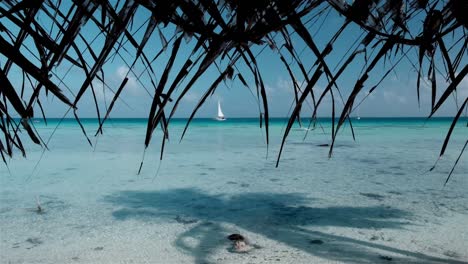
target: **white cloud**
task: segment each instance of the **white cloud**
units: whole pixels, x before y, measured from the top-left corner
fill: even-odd
[[[275,89],[271,86],[267,84],[265,84],[265,89],[268,96],[269,96],[275,93]]]
[[[467,96],[468,98],[468,79],[466,76],[460,83],[457,88],[456,90],[458,98],[462,102],[464,101]],[[437,79],[438,96],[440,96],[440,92],[444,91],[450,84],[450,82],[446,80],[444,76],[437,74]],[[432,89],[431,80],[424,78],[424,80],[421,76],[421,87],[423,87],[427,92],[431,92]],[[459,73],[455,73],[456,76]]]
[[[404,96],[398,95],[390,91],[383,91],[383,96],[385,101],[389,103],[393,103],[397,102],[401,104],[406,104],[407,100],[408,99]]]
[[[290,79],[286,79],[279,77],[281,78],[278,78],[275,86],[281,91],[284,92],[290,93],[294,91],[293,88],[294,90],[293,84]]]
[[[294,85],[290,79],[279,78],[276,85],[280,90],[287,93],[292,94],[294,93]],[[304,81],[295,80],[296,85],[302,90],[305,86],[306,85],[304,82]],[[318,87],[317,86],[313,89],[316,90],[317,90]]]
[[[92,81],[92,83],[96,96],[97,100],[102,101],[111,101],[114,95],[108,88],[104,87],[102,82],[96,79]]]
[[[200,96],[197,92],[189,90],[184,96],[182,99],[182,101],[190,103],[195,103],[199,101],[200,100]]]
[[[273,85],[265,85],[267,92],[279,94],[283,93],[290,94],[294,94],[294,86],[290,78],[288,78],[278,77],[275,84]],[[301,89],[303,89],[305,85],[306,84],[302,82],[304,81],[295,80],[297,86]],[[314,90],[318,90],[319,86],[315,86]]]
[[[136,79],[131,72],[129,74],[129,68],[123,65],[119,67],[118,67],[115,74],[117,78],[120,82],[127,76],[128,78],[127,85],[126,83],[126,88],[134,94],[138,93],[139,89],[139,84],[138,84]],[[128,76],[127,74],[128,72]]]

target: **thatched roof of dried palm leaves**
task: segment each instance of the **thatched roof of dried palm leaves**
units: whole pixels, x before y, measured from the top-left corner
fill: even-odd
[[[137,65],[142,67],[151,84],[144,86],[153,98],[148,114],[147,130],[144,144],[148,146],[156,128],[161,129],[166,139],[169,133],[168,126],[181,100],[208,69],[215,68],[220,74],[206,90],[190,117],[187,127],[199,108],[225,79],[236,79],[258,96],[260,117],[265,129],[268,143],[269,108],[265,86],[254,48],[263,47],[271,49],[280,59],[294,86],[296,102],[284,134],[283,144],[307,97],[311,97],[313,104],[312,121],[325,96],[331,96],[333,104],[342,103],[344,108],[339,114],[333,109],[332,143],[345,122],[351,122],[349,115],[357,104],[356,97],[366,86],[371,94],[392,70],[398,69],[400,61],[407,59],[420,75],[426,73],[432,89],[431,117],[457,91],[457,87],[468,72],[466,60],[468,0],[259,0],[251,1],[229,0],[85,0],[64,1],[57,0],[5,0],[0,3],[0,56],[1,60],[0,127],[4,137],[0,139],[0,152],[3,160],[17,150],[25,154],[22,138],[27,136],[36,143],[44,145],[29,119],[42,114],[33,112],[34,106],[42,111],[40,94],[54,96],[73,111],[78,122],[77,105],[86,93],[94,97],[100,126],[96,132],[100,132],[115,102],[128,81],[128,77],[117,87],[109,87],[101,67],[114,57],[119,56],[129,65],[130,71]],[[346,19],[330,40],[317,39],[309,27],[321,19],[326,23],[329,12],[337,12]],[[338,83],[344,72],[355,66],[358,61],[363,65],[360,76],[348,96],[343,96]],[[115,95],[104,117],[100,116],[93,84],[97,79]],[[357,44],[347,52],[334,49],[344,30],[350,26],[357,27],[361,33]],[[58,75],[55,69],[65,64],[85,75],[77,90],[66,86],[68,74]],[[467,98],[462,98],[463,103],[454,119],[439,155],[443,155],[453,128],[467,104]],[[12,66],[18,67],[23,75],[22,86],[14,85],[9,74]],[[313,63],[303,62],[298,49],[304,46],[313,54]],[[141,19],[146,22],[135,31],[135,14],[143,8],[148,16]],[[344,59],[332,68],[328,60],[329,54],[339,53]],[[314,88],[319,80],[326,80],[328,84],[323,91],[317,92]],[[88,24],[98,28],[98,36],[92,36],[84,29]],[[435,77],[443,75],[448,86],[439,87]],[[146,45],[151,38],[161,38],[158,47]],[[384,65],[384,72],[375,73],[376,65]],[[299,87],[295,78],[305,79],[304,85]],[[416,88],[419,101],[420,79],[418,75]],[[185,45],[193,51],[189,55],[182,51]],[[168,61],[159,56],[165,52],[170,53]],[[121,57],[121,53],[132,53],[131,59]],[[176,29],[170,35],[163,29],[168,27]],[[105,39],[98,46],[95,41],[99,36]],[[139,39],[134,35],[140,30],[145,32]],[[370,75],[380,81],[369,83]],[[177,66],[173,63],[177,59],[184,61]],[[164,68],[159,75],[153,68]],[[295,35],[302,43],[290,39]],[[60,87],[71,89],[65,94]],[[20,116],[22,121],[18,121],[13,116]],[[23,93],[29,87],[31,93]]]

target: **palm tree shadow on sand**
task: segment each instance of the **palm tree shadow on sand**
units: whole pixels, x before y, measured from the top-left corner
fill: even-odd
[[[194,226],[178,236],[175,243],[176,247],[185,252],[194,256],[197,263],[211,263],[210,253],[222,248],[228,248],[229,244],[225,237],[230,233],[220,223],[228,223],[250,232],[255,233],[318,257],[334,261],[342,261],[348,263],[384,263],[389,261],[379,258],[379,254],[391,254],[397,262],[406,263],[464,263],[456,260],[433,257],[422,253],[395,248],[380,244],[376,241],[367,241],[316,231],[309,230],[305,227],[344,227],[370,229],[404,229],[404,225],[408,224],[412,213],[385,206],[359,207],[308,207],[303,204],[310,204],[310,200],[298,194],[245,193],[233,195],[212,195],[206,194],[196,189],[173,189],[161,191],[124,191],[105,196],[104,200],[121,208],[113,211],[113,215],[117,220],[136,219],[143,221],[176,221]],[[197,246],[192,246],[186,243],[187,239],[198,240]],[[320,246],[308,243],[313,240],[320,240],[326,242]]]

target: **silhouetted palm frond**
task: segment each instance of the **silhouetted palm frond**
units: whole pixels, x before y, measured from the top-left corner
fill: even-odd
[[[0,141],[0,151],[3,161],[17,149],[25,156],[26,151],[22,142],[23,129],[34,143],[44,145],[31,123],[36,103],[46,121],[40,100],[41,95],[55,96],[65,105],[72,109],[78,122],[79,103],[88,92],[92,94],[99,122],[98,134],[117,100],[125,100],[120,95],[126,86],[129,74],[136,75],[136,81],[152,96],[152,104],[148,112],[148,124],[144,143],[147,148],[158,125],[164,134],[161,152],[169,135],[168,126],[180,102],[209,69],[216,69],[219,73],[198,103],[187,123],[187,127],[199,108],[225,78],[237,79],[248,89],[254,83],[259,104],[260,127],[264,121],[268,144],[269,105],[261,66],[254,51],[270,47],[272,53],[277,54],[289,75],[295,95],[295,106],[286,128],[281,149],[295,119],[300,119],[301,106],[309,95],[313,102],[313,121],[324,97],[332,96],[332,140],[330,155],[340,128],[349,117],[354,109],[357,96],[368,86],[370,94],[402,60],[408,60],[418,71],[416,89],[419,101],[421,76],[427,69],[427,76],[431,83],[431,117],[453,95],[468,72],[466,59],[468,19],[468,1],[464,0],[265,0],[250,1],[230,0],[130,0],[120,1],[98,0],[72,1],[48,0],[5,0],[0,3],[0,99],[0,128],[4,136]],[[331,9],[346,19],[328,42],[316,37],[309,27],[321,18],[326,22]],[[107,81],[102,68],[117,57],[128,66],[127,76],[115,92]],[[350,93],[343,93],[338,82],[350,67],[362,67],[361,73]],[[343,33],[350,26],[357,29],[358,47],[350,46],[346,53],[336,48],[336,42],[344,38]],[[95,90],[96,83],[101,83],[104,88],[114,95],[110,106],[106,108],[103,121]],[[78,87],[67,87],[67,81],[72,70],[83,75]],[[374,71],[379,64],[387,70],[376,86],[368,85],[373,76],[382,74]],[[313,64],[305,63],[300,55],[304,46],[311,53]],[[334,68],[330,66],[329,54],[344,58]],[[335,104],[341,102],[344,106],[339,118],[335,124]],[[319,81],[326,81],[329,85],[318,95],[315,88]],[[437,87],[436,74],[446,79],[447,87]],[[14,79],[12,68],[18,69],[23,77],[21,83]],[[466,98],[460,98],[465,102],[459,109],[455,123],[466,106]],[[302,77],[305,83],[299,87],[294,76]],[[408,54],[410,50],[416,51],[416,64]],[[167,61],[161,56],[169,47],[170,55]],[[450,128],[443,149],[453,132]],[[135,74],[136,68],[143,69],[140,74]],[[153,40],[158,38],[159,46]],[[20,123],[14,117],[21,117]]]

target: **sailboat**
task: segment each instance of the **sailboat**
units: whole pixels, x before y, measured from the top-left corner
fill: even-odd
[[[218,114],[216,119],[219,121],[225,121],[226,119],[223,113],[221,108],[220,101],[218,101]]]

